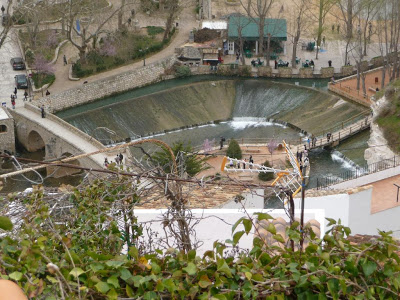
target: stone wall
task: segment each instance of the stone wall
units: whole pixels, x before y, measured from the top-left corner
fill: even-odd
[[[321,78],[330,78],[334,76],[334,68],[332,67],[324,67],[326,68],[321,68]]]
[[[272,68],[269,66],[261,66],[260,68],[259,66],[257,72],[259,77],[271,77],[272,75]]]
[[[286,78],[291,78],[292,76],[292,68],[286,67],[281,67],[277,69],[279,70],[278,71],[279,77]]]
[[[384,62],[384,58],[381,56],[377,57],[375,57],[371,59],[371,63],[373,66],[373,68],[377,68],[378,67],[383,66]]]
[[[348,76],[353,75],[353,73],[354,67],[352,66],[342,66],[341,69],[342,76]]]
[[[100,80],[82,85],[81,87],[68,90],[39,99],[38,104],[44,104],[46,108],[49,112],[57,112],[72,107],[87,103],[109,96],[147,85],[155,83],[162,80],[161,75],[163,75],[166,68],[172,66],[175,61],[175,57],[170,57],[162,61],[139,69],[138,69]]]
[[[3,125],[7,128],[6,129],[5,133],[0,131],[0,153],[1,153],[5,150],[6,150],[12,153],[15,153],[15,137],[14,120],[10,114],[8,113],[6,108],[0,107],[0,113],[1,115],[4,111],[8,118],[0,120],[0,126]]]
[[[299,77],[302,78],[313,78],[313,69],[311,68],[300,68],[299,71]]]

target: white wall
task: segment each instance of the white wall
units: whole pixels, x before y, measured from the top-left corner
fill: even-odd
[[[243,210],[235,209],[194,209],[192,212],[194,217],[201,219],[199,223],[196,227],[196,234],[198,239],[204,243],[197,251],[198,255],[202,255],[205,251],[213,249],[213,243],[217,240],[221,242],[232,238],[232,226],[236,221],[242,217],[247,216]],[[134,214],[138,217],[138,223],[143,223],[151,224],[151,229],[156,232],[161,236],[163,235],[162,214],[165,210],[137,209]],[[305,222],[311,219],[315,219],[323,225],[325,216],[323,210],[305,210]],[[251,216],[256,212],[261,212],[268,213],[275,218],[281,217],[288,221],[288,218],[284,210],[272,210],[250,209],[246,212]],[[244,234],[240,241],[239,246],[245,249],[252,249],[253,231],[247,236]],[[325,232],[324,226],[321,226],[321,233]],[[300,211],[296,210],[296,216],[300,216]],[[241,224],[237,230],[243,230],[243,226]],[[144,232],[145,239],[148,239],[147,233]]]
[[[400,207],[396,207],[382,211],[377,213],[371,214],[371,208],[372,188],[358,193],[350,194],[350,209],[349,213],[350,215],[349,226],[352,230],[352,234],[361,234],[378,235],[378,230],[385,231],[391,231],[400,230]],[[393,236],[400,238],[400,232],[394,232]]]
[[[332,218],[336,220],[341,219],[342,224],[349,227],[349,196],[346,192],[346,194],[329,195],[317,197],[305,197],[305,209],[321,209],[325,210],[325,214],[326,218]],[[296,209],[301,209],[301,198],[295,198],[294,200]],[[325,227],[329,221],[324,220]],[[321,233],[323,232],[321,228]]]
[[[223,205],[221,208],[228,209],[240,209],[244,206],[247,209],[263,209],[264,207],[264,189],[256,189],[251,192],[242,194],[242,196],[246,198],[242,201],[242,203],[238,203],[233,200]]]

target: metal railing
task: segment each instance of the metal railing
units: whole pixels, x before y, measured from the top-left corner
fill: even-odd
[[[322,189],[328,188],[330,186],[354,179],[385,170],[399,166],[400,166],[400,156],[394,156],[393,158],[382,160],[373,164],[369,164],[363,167],[359,167],[352,171],[348,171],[335,175],[319,178],[317,178],[317,190]]]

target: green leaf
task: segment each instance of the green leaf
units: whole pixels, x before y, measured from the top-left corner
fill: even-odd
[[[241,218],[237,221],[235,223],[232,227],[232,234],[234,232],[239,224],[243,222],[242,221],[246,218],[243,217]]]
[[[199,283],[198,283],[201,288],[206,288],[211,285],[212,285],[212,283],[210,279],[209,279],[207,275],[202,275],[200,278]]]
[[[161,272],[161,268],[156,262],[152,262],[151,265],[152,269],[152,273],[157,275],[158,274]]]
[[[362,266],[364,274],[368,277],[369,276],[377,269],[377,267],[376,263],[371,261],[368,261],[364,263],[363,262]]]
[[[275,224],[269,223],[267,229],[267,231],[274,235],[276,234],[276,229],[274,225]]]
[[[252,224],[251,220],[247,219],[243,219],[243,226],[244,224],[246,234],[250,234],[249,233],[252,227]]]
[[[52,283],[54,284],[59,282],[57,279],[51,276],[48,276],[47,274],[46,279],[48,280]]]
[[[21,279],[23,275],[21,272],[16,271],[14,272],[10,274],[9,273],[9,278],[16,281],[22,280]]]
[[[232,275],[231,271],[229,267],[224,259],[219,259],[217,263],[218,268],[217,271],[218,271],[225,274],[228,277],[232,277]]]
[[[113,268],[117,268],[123,265],[125,263],[122,261],[117,261],[109,260],[111,261],[107,261],[106,264],[108,266]]]
[[[90,267],[93,271],[94,272],[96,273],[97,271],[102,270],[105,268],[104,265],[105,264],[97,263],[94,263],[90,264]]]
[[[195,259],[196,257],[196,250],[193,249],[189,251],[188,254],[188,258],[190,261]]]
[[[236,245],[239,241],[242,236],[243,236],[244,232],[245,231],[240,231],[236,232],[233,236],[233,244]]]
[[[255,213],[253,214],[258,216],[258,221],[265,220],[269,220],[274,218],[268,214],[264,213]]]
[[[11,221],[8,217],[2,216],[0,216],[0,229],[2,229],[8,231],[12,230],[13,226],[12,222]]]
[[[328,227],[334,225],[336,225],[336,220],[335,220],[331,218],[327,218],[325,219],[329,221],[329,223],[327,225]]]
[[[153,291],[149,291],[145,293],[143,297],[143,299],[147,300],[151,300],[158,299],[157,294]]]
[[[84,273],[86,273],[80,268],[76,268],[78,267],[74,268],[68,273],[71,275],[76,278],[80,275]]]
[[[121,268],[120,270],[119,268],[120,275],[121,273],[120,277],[122,280],[127,281],[132,277],[132,275],[129,270],[125,269],[126,268]]]
[[[126,287],[126,290],[127,296],[132,298],[134,297],[134,293],[132,289],[128,284]]]
[[[115,287],[115,288],[119,288],[120,287],[118,279],[116,276],[112,276],[107,279],[107,283]]]
[[[189,262],[187,266],[188,267],[183,268],[184,271],[190,275],[195,275],[197,272],[197,268],[195,264],[190,262]]]
[[[95,286],[98,291],[103,294],[106,294],[110,289],[109,285],[105,282],[98,282]]]
[[[273,235],[273,238],[277,241],[281,243],[285,243],[285,241],[281,234],[277,234]]]
[[[328,289],[331,294],[333,298],[334,299],[338,299],[338,295],[339,287],[338,280],[336,279],[329,279],[327,283]]]
[[[113,300],[117,300],[118,298],[118,294],[113,287],[107,294],[108,299]]]

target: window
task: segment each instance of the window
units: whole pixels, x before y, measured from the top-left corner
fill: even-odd
[[[7,132],[7,126],[5,125],[0,125],[0,133],[3,133]]]

